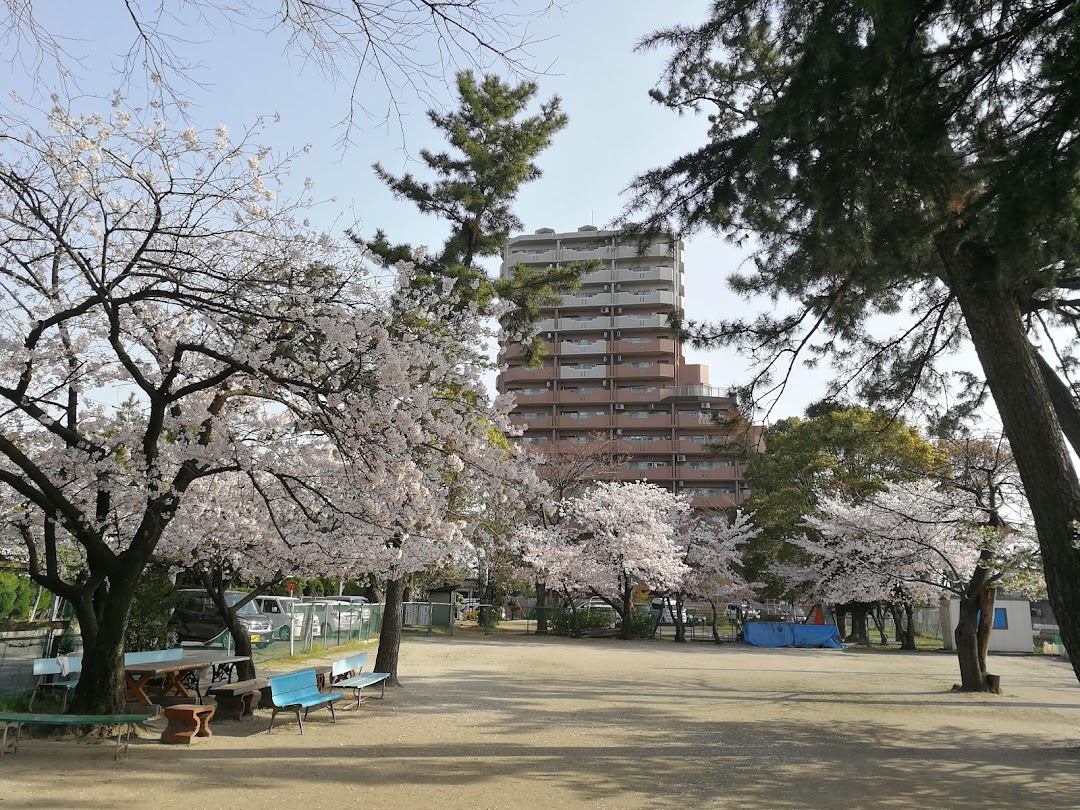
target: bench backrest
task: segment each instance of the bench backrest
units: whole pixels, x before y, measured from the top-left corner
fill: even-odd
[[[273,676],[269,678],[272,699],[276,706],[288,705],[290,696],[300,693],[318,692],[316,673],[314,669],[309,669],[277,676]]]
[[[339,676],[351,672],[360,672],[367,662],[368,656],[368,652],[364,652],[342,659],[333,662],[331,666],[331,680],[335,679]]]
[[[125,665],[129,666],[178,660],[182,658],[183,654],[183,648],[174,648],[172,649],[147,651],[133,652],[125,653],[124,660]]]
[[[62,675],[62,669],[57,658],[45,658],[33,660],[33,674],[36,676],[55,675]],[[73,656],[67,658],[67,673],[71,675],[80,673],[82,666],[82,660],[81,656]]]

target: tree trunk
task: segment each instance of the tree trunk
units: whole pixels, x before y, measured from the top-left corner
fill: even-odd
[[[83,644],[82,670],[73,696],[68,706],[68,713],[91,714],[111,714],[124,713],[127,693],[125,682],[124,643],[128,612],[133,596],[138,573],[129,571],[119,576],[111,589],[102,584],[92,595],[88,593],[73,603],[79,621]]]
[[[711,609],[711,630],[714,643],[719,644],[721,640],[718,629],[718,611],[716,603],[710,599],[709,602]]]
[[[682,594],[675,594],[674,608],[670,599],[665,597],[665,603],[672,617],[675,631],[674,641],[678,643],[686,643],[686,630],[682,615],[684,602]]]
[[[960,599],[959,619],[954,636],[962,682],[954,686],[956,690],[970,692],[998,692],[996,679],[991,680],[992,676],[988,676],[979,656],[979,597],[973,598],[963,595]]]
[[[914,606],[909,602],[905,602],[903,608],[906,619],[906,628],[901,640],[901,649],[911,651],[916,650],[914,619]]]
[[[393,686],[401,686],[398,677],[398,663],[403,623],[403,602],[404,580],[400,578],[387,582],[378,649],[375,662],[374,671],[389,674],[386,683]]]
[[[888,638],[885,625],[886,624],[881,602],[872,604],[870,612],[879,635],[881,647],[887,646],[888,642]]]
[[[839,638],[846,639],[847,611],[846,606],[842,605],[836,605],[833,609],[834,617],[838,632]]]
[[[866,605],[861,604],[852,605],[851,612],[852,619],[851,624],[851,632],[849,636],[845,638],[845,641],[868,646],[870,645]]]
[[[546,583],[536,582],[536,600],[534,605],[536,613],[536,635],[548,634],[547,599]]]
[[[620,637],[625,640],[630,640],[633,638],[632,627],[632,622],[634,607],[632,599],[633,595],[633,584],[624,588],[621,599],[622,611],[622,624]]]
[[[993,624],[996,589],[992,587],[985,587],[979,595],[978,601],[979,605],[979,621],[977,635],[978,655],[981,669],[985,673],[987,669],[987,655]]]
[[[1080,481],[1066,450],[1061,425],[1054,412],[1047,386],[1025,331],[1023,318],[1012,290],[1003,282],[1004,273],[989,247],[967,241],[951,252],[944,246],[939,249],[948,275],[951,290],[958,302],[999,413],[1027,494],[1041,547],[1048,592],[1075,674],[1080,680],[1080,545],[1074,525],[1080,518]]]

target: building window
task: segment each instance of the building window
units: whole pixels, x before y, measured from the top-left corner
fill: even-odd
[[[1008,625],[1007,608],[995,608],[993,620],[992,629],[1008,629]]]

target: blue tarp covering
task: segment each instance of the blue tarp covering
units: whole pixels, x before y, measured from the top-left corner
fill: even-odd
[[[744,643],[762,647],[819,647],[843,649],[843,645],[837,641],[838,631],[836,625],[807,625],[788,623],[752,622],[744,626]]]

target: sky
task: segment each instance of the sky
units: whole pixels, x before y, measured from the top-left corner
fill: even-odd
[[[281,116],[280,123],[268,125],[262,141],[282,151],[311,146],[310,152],[299,157],[292,174],[298,197],[305,177],[312,177],[321,205],[315,216],[322,226],[338,232],[350,226],[365,236],[382,227],[394,241],[437,246],[446,238],[444,223],[416,213],[408,203],[396,200],[375,178],[370,165],[377,161],[392,173],[423,170],[416,157],[421,147],[439,150],[444,144],[427,120],[424,111],[435,104],[454,105],[450,86],[438,86],[421,98],[406,87],[393,92],[393,111],[385,88],[372,76],[357,85],[356,96],[373,115],[357,117],[352,131],[340,124],[349,111],[350,81],[329,79],[314,62],[289,53],[284,32],[267,34],[253,27],[188,16],[166,28],[184,38],[171,44],[192,67],[187,84],[177,83],[191,102],[184,112],[197,130],[224,124],[235,134],[261,117]],[[653,103],[647,94],[662,70],[664,53],[634,53],[639,38],[660,27],[701,21],[709,4],[704,0],[658,3],[651,0],[563,0],[531,25],[525,63],[534,68],[540,99],[558,95],[571,122],[539,160],[544,176],[521,191],[516,208],[527,233],[543,226],[569,232],[584,224],[609,225],[626,205],[623,190],[635,175],[704,144],[707,122],[704,116],[680,116]],[[135,34],[119,0],[41,5],[39,23],[61,36],[77,75],[63,94],[107,98],[119,85],[117,74]],[[749,306],[727,290],[724,278],[746,260],[746,254],[714,235],[696,235],[686,240],[686,315],[693,320],[734,315]],[[31,65],[32,52],[25,49],[8,65],[10,87],[25,97],[43,99],[62,86],[48,65]],[[723,388],[746,380],[748,364],[729,350],[704,352],[687,348],[688,361],[710,365],[712,384]],[[824,393],[820,374],[802,373],[769,415],[771,419],[797,414]],[[125,92],[133,104],[141,92],[134,83]],[[521,0],[522,5],[544,6],[543,0]],[[497,0],[502,7],[513,7],[511,0]]]

